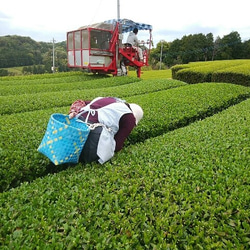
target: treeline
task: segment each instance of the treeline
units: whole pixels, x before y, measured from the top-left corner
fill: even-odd
[[[250,59],[250,40],[242,42],[239,32],[231,32],[230,34],[214,39],[212,32],[205,35],[201,33],[192,35],[186,35],[179,39],[169,42],[163,40],[156,45],[156,48],[153,48],[150,54],[149,62],[153,69],[168,68],[177,64],[185,64],[190,62],[203,61],[242,59]],[[23,66],[22,74],[36,74],[52,72],[52,62],[53,46],[52,42],[48,43],[44,42],[36,42],[29,37],[15,36],[2,36],[0,39],[0,76],[8,75],[9,73],[6,68]],[[69,71],[67,64],[67,60],[66,41],[55,43],[55,64],[57,72]]]
[[[177,39],[172,42],[167,42],[163,40],[157,44],[156,48],[152,49],[150,56],[150,64],[154,69],[170,67],[177,64],[185,64],[190,62],[203,61],[223,60],[240,59],[250,59],[250,40],[242,42],[239,32],[231,32],[231,33],[222,37],[223,38],[217,37],[215,40],[212,33],[205,35],[200,33],[192,35],[186,35],[181,38],[183,39]]]
[[[2,68],[0,74],[6,74],[7,70],[4,68],[17,67],[23,66],[23,73],[26,74],[33,73],[31,74],[52,72],[52,62],[53,46],[52,42],[48,43],[44,42],[37,42],[33,40],[29,37],[25,37],[19,36],[13,35],[15,36],[4,36],[0,37],[0,68]],[[57,71],[68,71],[67,62],[66,41],[63,42],[57,43],[55,45],[55,65]]]

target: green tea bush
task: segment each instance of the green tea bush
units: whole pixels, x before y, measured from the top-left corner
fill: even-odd
[[[92,74],[88,74],[78,71],[76,72],[63,72],[52,74],[42,74],[28,75],[1,77],[0,81],[0,85],[13,85],[18,84],[16,85],[23,84],[34,84],[38,83],[39,84],[44,83],[42,84],[51,83],[52,80],[53,82],[54,83],[62,83],[62,80],[73,82],[76,81],[82,81],[105,77],[107,76],[101,75],[96,75],[94,78]]]
[[[142,69],[141,78],[142,80],[157,79],[163,79],[172,78],[172,73],[170,69],[165,70],[145,70],[145,72],[143,67]],[[137,77],[137,72],[135,71],[129,71],[128,73],[128,77],[129,76]]]
[[[200,84],[183,86],[178,88],[137,96],[136,102],[143,107],[144,113],[144,118],[137,129],[133,132],[133,137],[129,140],[134,142],[143,141],[148,138],[156,136],[166,132],[186,125],[197,120],[205,118],[242,101],[250,97],[250,89],[246,87],[223,83],[202,83]],[[133,102],[134,100],[130,98],[126,98],[127,102]]]
[[[114,157],[113,161],[102,166],[95,164],[83,166],[79,164],[74,168],[69,168],[63,172],[38,179],[31,183],[24,183],[18,188],[0,194],[0,245],[2,249],[188,249],[248,249],[250,245],[250,228],[249,224],[250,208],[249,164],[250,158],[249,136],[250,132],[250,98],[220,113],[182,128],[128,147]]]
[[[232,64],[234,65],[239,64],[239,62],[235,60],[231,60],[233,61],[214,61],[196,62],[191,62],[187,64],[176,65],[172,67],[171,67],[173,79],[178,79],[179,75],[179,73],[183,71],[184,71],[185,73],[186,69],[194,70],[194,72],[198,71],[201,67],[202,69],[205,67],[209,74],[210,70],[211,72],[210,68],[212,68],[212,67],[217,69],[219,67],[223,67],[222,65],[226,63],[224,62],[228,62],[231,66]],[[188,82],[189,84],[189,81]]]
[[[74,85],[64,84],[62,89],[60,89],[61,85],[55,85],[56,92],[49,92],[29,94],[13,95],[4,96],[0,96],[0,105],[1,107],[0,114],[9,114],[21,112],[24,112],[62,106],[69,105],[77,99],[81,99],[90,100],[98,95],[101,96],[115,96],[123,98],[128,96],[137,95],[145,93],[157,91],[165,89],[177,87],[182,85],[186,85],[186,83],[171,79],[167,80],[162,79],[148,80],[142,81],[138,78],[130,77],[124,77],[120,78],[109,78],[98,80],[93,80],[82,84],[82,87],[74,87]],[[15,86],[12,89],[13,92],[15,90]],[[94,87],[90,89],[91,85]],[[36,87],[32,88],[36,90]]]
[[[197,120],[202,119],[224,109],[245,99],[250,96],[250,89],[246,87],[227,84],[199,84],[195,85],[186,85],[166,90],[149,93],[150,91],[149,85],[145,85],[146,94],[138,95],[134,88],[134,96],[130,85],[126,86],[130,97],[125,99],[129,102],[135,102],[142,106],[144,113],[144,118],[138,127],[132,133],[128,140],[126,145],[142,142],[149,138],[154,137],[186,125]],[[2,191],[18,185],[24,181],[30,181],[40,176],[45,175],[52,165],[50,164],[48,159],[36,151],[43,137],[49,118],[52,113],[68,113],[70,103],[68,106],[47,109],[1,116],[0,121],[1,132],[0,137],[0,157],[2,164],[0,171],[0,186]],[[113,92],[114,96],[119,93],[124,96],[125,86],[115,90],[118,92]],[[171,80],[167,80],[169,86],[175,85],[176,81]],[[158,81],[154,81],[151,86],[154,91]],[[60,166],[52,168],[55,170],[64,168]],[[48,100],[44,99],[44,107]]]
[[[223,69],[215,71],[212,76],[212,79],[210,79],[214,82],[226,82],[243,85],[244,86],[250,86],[250,69],[249,71],[250,65],[248,64],[244,64],[242,65]]]
[[[172,76],[173,79],[177,79],[177,75],[178,71],[185,69],[190,67],[190,63],[188,64],[186,64],[176,65],[172,67],[171,66]]]
[[[191,85],[175,80],[155,80],[140,81],[136,83],[118,84],[112,87],[80,90],[75,96],[73,90],[47,93],[40,93],[42,101],[34,101],[34,109],[26,112],[18,110],[10,100],[11,108],[8,113],[0,115],[0,186],[1,190],[0,197],[0,249],[250,249],[250,185],[249,163],[250,159],[250,91],[248,87],[223,83],[206,83]],[[144,110],[144,118],[131,134],[124,149],[115,155],[113,159],[104,165],[95,164],[84,164],[53,166],[46,157],[36,151],[44,134],[51,113],[67,113],[71,102],[78,98],[89,99],[101,95],[117,96],[141,105]],[[15,93],[16,105],[20,105],[31,97],[39,98],[39,94],[26,94]],[[65,103],[58,107],[50,104],[45,108],[50,99],[54,98],[55,94],[60,102],[66,99]],[[48,79],[43,83],[48,86],[55,78]],[[63,88],[63,77],[56,82]],[[37,80],[30,78],[39,87],[39,75]],[[4,107],[4,102],[0,102],[0,108]],[[0,87],[6,81],[0,81]],[[71,101],[67,94],[72,94]]]
[[[171,67],[172,71],[173,79],[177,79],[191,84],[194,83],[209,82],[213,81],[218,82],[224,82],[224,79],[226,79],[225,83],[226,82],[234,83],[243,85],[248,86],[249,78],[249,73],[246,69],[250,67],[250,60],[231,60],[225,61],[221,61],[199,62],[195,63],[191,63],[184,65],[178,65]],[[220,72],[221,70],[224,72],[224,76],[219,78],[218,73],[216,78],[212,76],[218,71]],[[229,75],[225,78],[226,73]],[[230,81],[231,77],[233,79]]]
[[[57,78],[47,79],[46,83],[45,85],[44,80],[32,80],[33,82],[26,83],[6,85],[0,85],[0,95],[3,96],[12,95],[33,94],[37,93],[42,95],[42,92],[51,92],[79,90],[93,89],[100,88],[116,86],[120,86],[121,85],[140,81],[141,79],[133,77],[124,77],[120,79],[113,77],[108,77],[96,78],[88,76],[87,78],[82,76],[72,77],[64,77],[62,76]]]

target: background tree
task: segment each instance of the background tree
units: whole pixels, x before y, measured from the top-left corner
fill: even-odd
[[[221,39],[218,35],[218,38],[217,36],[214,42],[212,54],[212,58],[211,59],[212,61],[215,60],[216,57],[219,52],[220,48]]]
[[[245,41],[242,45],[242,58],[249,59],[250,59],[250,40]]]
[[[168,57],[168,65],[169,67],[176,64],[181,64],[183,63],[182,58],[182,41],[179,39],[177,39],[170,43],[170,45]]]
[[[182,59],[183,63],[193,62],[198,61],[204,61],[211,60],[212,55],[213,41],[213,37],[212,33],[205,35],[201,33],[192,35],[182,37],[182,52],[183,50]]]
[[[151,50],[150,55],[149,62],[153,69],[158,69],[162,66],[166,64],[167,66],[167,59],[166,54],[167,56],[170,45],[169,43],[163,40],[159,42],[156,47]],[[162,64],[160,67],[160,60]]]
[[[57,70],[58,71],[62,72],[63,71],[67,71],[69,70],[67,66],[67,59],[66,42],[63,42],[55,44],[54,48],[55,50],[55,66]],[[42,60],[46,70],[46,72],[52,72],[53,58],[53,46],[51,43],[51,45],[43,55],[43,59]]]
[[[204,61],[208,61],[212,60],[214,48],[214,38],[212,33],[208,33],[205,37],[206,38],[205,41],[205,45],[203,49],[204,55]]]
[[[36,64],[41,61],[40,44],[28,37],[16,36],[3,36],[5,37],[0,37],[0,68],[12,67],[19,66],[24,66]]]
[[[212,32],[205,35],[201,33],[190,35],[186,35],[179,39],[169,42],[162,40],[151,50],[149,62],[153,69],[158,69],[166,67],[170,68],[172,65],[200,61],[220,60],[241,59],[250,59],[250,40],[243,42],[241,40],[240,34],[237,32],[231,32],[231,33],[220,38],[219,36],[214,40]],[[53,62],[52,53],[53,46],[51,42],[36,42],[29,37],[15,36],[0,36],[0,69],[23,66],[23,73],[28,74],[40,73],[43,72],[52,73],[51,67]],[[72,70],[67,67],[67,58],[66,41],[55,43],[55,65],[58,71],[67,71]],[[1,75],[11,74],[7,70],[2,70]]]
[[[224,36],[220,41],[219,46],[219,50],[216,56],[215,57],[216,60],[222,60],[239,59],[244,58],[243,53],[243,47],[240,35],[238,32],[232,32],[229,34]]]

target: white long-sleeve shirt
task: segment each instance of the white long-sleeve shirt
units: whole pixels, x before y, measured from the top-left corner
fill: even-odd
[[[136,34],[134,32],[130,32],[127,39],[127,43],[131,44],[133,46],[138,46],[139,45],[139,41]]]

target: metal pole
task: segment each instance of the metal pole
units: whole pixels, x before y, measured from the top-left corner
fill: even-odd
[[[161,40],[161,47],[160,60],[160,71],[162,67],[162,52],[163,44]]]
[[[120,2],[121,1],[117,0],[117,19],[120,19]]]
[[[54,45],[55,41],[53,37],[53,63],[52,70],[54,74],[55,72],[55,46]]]
[[[119,33],[118,36],[118,43],[116,43],[116,63],[117,71],[117,75],[121,75],[122,71],[121,73],[121,62],[120,58],[121,59],[119,55],[119,47],[121,47],[122,41],[120,38],[120,27],[121,29],[120,23],[119,23],[118,32]],[[119,22],[120,17],[120,0],[117,0],[117,21]]]

